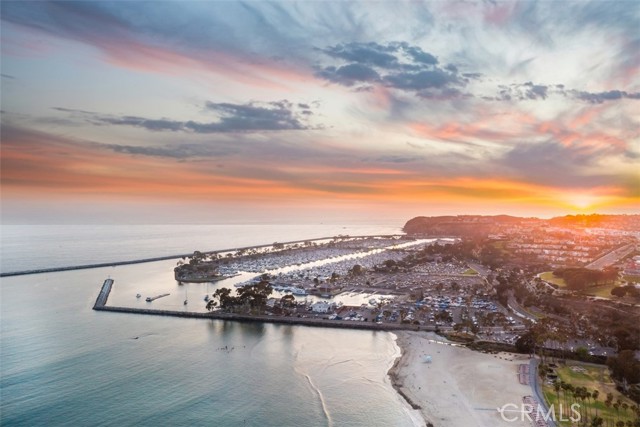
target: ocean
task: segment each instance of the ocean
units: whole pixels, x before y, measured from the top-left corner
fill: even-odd
[[[414,426],[411,412],[391,386],[386,373],[399,353],[392,334],[385,332],[360,331],[195,319],[170,318],[92,311],[92,307],[104,278],[114,278],[114,300],[132,301],[139,290],[161,293],[169,287],[174,294],[182,291],[172,279],[173,260],[141,264],[1,278],[0,287],[0,425],[5,426],[125,426],[129,425],[170,426]],[[167,226],[2,226],[2,272],[116,261],[268,243],[344,234],[399,233],[399,227],[372,224],[351,226],[320,225],[308,226],[259,225]],[[191,292],[198,295],[207,289],[198,284]],[[190,296],[194,304],[205,302]]]

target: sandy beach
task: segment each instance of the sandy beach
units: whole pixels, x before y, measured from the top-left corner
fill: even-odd
[[[532,394],[531,387],[519,384],[517,373],[518,365],[529,362],[528,356],[508,353],[489,354],[473,351],[463,347],[442,344],[447,341],[431,332],[396,332],[397,343],[402,350],[402,355],[389,372],[392,382],[396,388],[414,408],[420,410],[427,426],[430,424],[436,427],[495,427],[499,426],[530,427],[530,421],[520,419],[520,414],[516,413],[504,414],[508,418],[518,417],[518,421],[505,421],[496,408],[511,403],[520,408],[523,396]],[[431,364],[424,361],[426,355],[432,355]]]

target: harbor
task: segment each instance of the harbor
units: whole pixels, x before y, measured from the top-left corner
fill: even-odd
[[[435,331],[436,327],[407,324],[376,323],[372,322],[348,322],[337,320],[330,320],[321,316],[315,317],[291,317],[267,315],[255,315],[224,312],[220,311],[206,312],[197,312],[157,309],[115,306],[108,306],[107,301],[115,281],[110,278],[104,281],[93,309],[97,311],[174,317],[225,320],[244,322],[256,322],[319,327],[384,331],[409,330]],[[165,295],[159,295],[156,299]]]

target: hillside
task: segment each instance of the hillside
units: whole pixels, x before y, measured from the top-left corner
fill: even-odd
[[[517,217],[506,215],[487,216],[479,215],[440,216],[431,217],[421,216],[411,219],[404,225],[403,230],[408,234],[419,234],[433,236],[483,237],[492,234],[498,234],[504,231],[504,227],[527,227],[536,226],[559,227],[588,228],[607,228],[634,231],[640,230],[640,215],[604,215],[594,214],[592,215],[570,215],[548,219],[529,218]]]

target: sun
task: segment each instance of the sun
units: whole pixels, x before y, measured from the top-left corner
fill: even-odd
[[[590,194],[584,193],[579,194],[572,194],[567,197],[567,203],[575,209],[580,210],[587,210],[597,205],[599,201],[597,196]]]

